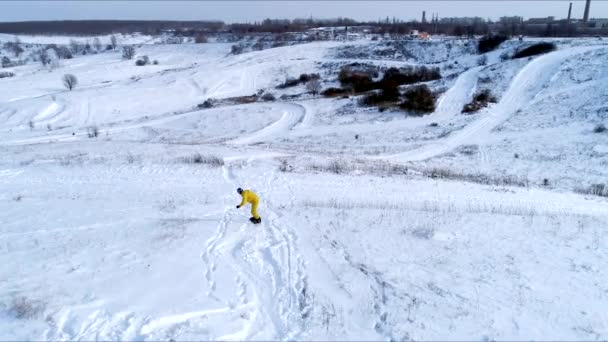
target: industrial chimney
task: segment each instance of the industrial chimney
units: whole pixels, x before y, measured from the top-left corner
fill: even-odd
[[[570,23],[571,19],[572,3],[573,2],[570,2],[569,7],[567,19],[567,22]]]
[[[588,21],[589,17],[590,8],[590,4],[591,0],[586,0],[586,2],[584,14],[583,21],[586,22]]]
[[[426,23],[426,11],[423,11],[422,14],[422,23]]]

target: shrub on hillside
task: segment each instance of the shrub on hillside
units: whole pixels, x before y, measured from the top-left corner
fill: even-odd
[[[195,43],[199,44],[202,43],[207,43],[208,41],[208,37],[203,34],[197,34],[195,38]]]
[[[218,156],[212,155],[206,155],[204,156],[197,152],[192,155],[187,157],[182,158],[182,162],[186,163],[195,164],[203,164],[208,165],[214,167],[220,167],[224,165],[224,160]]]
[[[62,79],[64,85],[67,89],[71,91],[77,84],[78,82],[77,77],[71,74],[65,74]]]
[[[275,96],[271,93],[264,93],[261,97],[262,100],[267,102],[271,101],[275,101],[276,100]]]
[[[320,93],[321,87],[321,81],[320,83],[319,79],[311,79],[313,80],[309,80],[306,84],[306,89],[314,96],[315,96]]]
[[[393,67],[388,69],[385,73],[380,83],[394,83],[397,85],[411,84],[421,82],[423,82],[440,79],[441,75],[439,69],[440,68],[429,68],[425,66],[421,66],[413,67],[410,66],[399,69]]]
[[[339,71],[338,79],[342,86],[350,87],[357,92],[369,91],[374,88],[374,83],[372,77],[373,75],[366,71],[356,70],[349,67],[344,67]]]
[[[541,42],[520,50],[515,53],[512,58],[514,59],[518,58],[522,58],[546,53],[554,51],[557,49],[556,45],[553,43],[545,42]]]
[[[15,75],[14,73],[6,71],[2,72],[0,72],[0,79],[3,78],[14,77]]]
[[[244,48],[243,45],[239,44],[236,44],[231,46],[231,53],[234,55],[240,54],[244,52]]]
[[[278,89],[284,89],[289,87],[293,87],[303,83],[306,83],[313,80],[317,80],[320,79],[320,75],[315,73],[310,73],[312,74],[302,74],[297,78],[288,77],[285,81],[285,82],[276,87]]]
[[[126,60],[131,60],[135,55],[135,48],[132,46],[124,46],[122,50],[122,58]]]
[[[136,66],[144,66],[150,63],[149,57],[145,55],[138,58],[135,63]]]
[[[602,133],[606,131],[606,127],[602,124],[599,124],[595,126],[593,130],[594,133]]]
[[[6,56],[5,55],[2,59],[1,64],[2,68],[7,68],[12,66],[12,64],[11,59]]]
[[[374,92],[365,96],[360,100],[360,104],[370,106],[379,105],[383,105],[389,103],[398,101],[400,95],[398,85],[394,82],[381,82],[381,88],[379,92]],[[382,107],[380,111],[382,111],[386,108]]]
[[[326,89],[321,92],[321,95],[328,97],[335,97],[348,95],[350,92],[350,90],[346,89],[331,87]]]
[[[417,86],[408,89],[404,94],[404,101],[400,104],[400,108],[406,110],[415,114],[424,114],[431,113],[435,110],[436,102],[436,96],[425,84]]]
[[[508,39],[509,38],[503,35],[488,35],[481,38],[478,43],[478,51],[480,54],[495,50],[498,46]]]
[[[489,89],[484,89],[474,95],[473,100],[469,103],[464,106],[461,112],[464,113],[472,113],[476,112],[485,107],[490,103],[496,103],[497,99],[492,95]]]

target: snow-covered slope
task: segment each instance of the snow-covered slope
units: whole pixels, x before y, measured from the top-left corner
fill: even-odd
[[[422,117],[358,107],[356,98],[320,98],[307,94],[304,86],[276,89],[287,78],[315,72],[321,75],[324,87],[335,85],[335,74],[322,66],[361,61],[372,64],[378,44],[367,41],[310,43],[231,56],[229,44],[142,45],[136,53],[158,60],[158,65],[136,66],[115,51],[77,57],[50,71],[32,63],[10,69],[16,77],[0,79],[0,261],[0,340],[600,340],[608,338],[607,318],[608,200],[584,190],[607,182],[608,135],[592,130],[606,120],[606,46],[595,40],[558,40],[558,51],[527,60],[501,62],[498,56],[518,43],[510,42],[489,56],[490,66],[475,66],[477,58],[462,40],[452,42],[457,48],[447,48],[450,39],[432,44],[406,44],[412,58],[382,59],[378,66],[412,65],[430,47],[434,58],[446,58],[453,74],[437,83],[443,89],[435,113]],[[459,112],[477,90],[490,87],[500,101],[469,117]],[[262,225],[249,223],[248,208],[237,210],[239,186],[259,193]],[[61,75],[75,74],[80,82],[72,92],[62,88]],[[273,93],[278,100],[248,103],[254,94]]]

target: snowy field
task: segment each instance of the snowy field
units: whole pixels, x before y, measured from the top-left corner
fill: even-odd
[[[137,53],[158,61],[157,65],[136,66],[117,51],[75,57],[50,70],[35,62],[4,69],[16,75],[0,82],[0,340],[608,340],[608,204],[608,186],[608,132],[593,132],[601,124],[608,125],[608,44],[594,39],[556,40],[557,51],[528,59],[504,60],[499,57],[523,44],[512,40],[487,55],[487,65],[478,65],[478,56],[461,40],[408,44],[409,54],[374,56],[381,43],[371,41],[310,43],[231,55],[229,43],[154,45],[155,38],[140,36],[120,43],[138,44]],[[287,77],[319,72],[324,88],[337,85],[336,71],[329,66],[360,61],[382,67],[417,65],[440,66],[443,78],[431,86],[441,94],[434,113],[422,117],[358,106],[357,98],[323,98],[308,94],[304,85],[276,90]],[[237,210],[237,187],[253,189],[261,198],[262,225],[250,224],[248,208]],[[489,88],[499,101],[470,116],[459,112],[481,88]],[[202,105],[208,99],[218,100],[273,92],[276,101],[225,103],[208,108]],[[68,37],[19,37],[31,44],[69,43]],[[66,73],[77,75],[79,83],[73,91],[65,90],[60,79]],[[607,189],[590,193],[605,183]],[[0,35],[0,42],[13,37]]]

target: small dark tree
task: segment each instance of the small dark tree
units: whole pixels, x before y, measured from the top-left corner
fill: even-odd
[[[78,83],[77,79],[74,75],[70,74],[65,74],[62,79],[63,81],[64,86],[69,90],[71,91],[77,84]]]
[[[124,46],[122,50],[122,55],[123,59],[130,60],[135,56],[135,48],[132,46]]]
[[[202,43],[207,43],[208,41],[207,37],[204,34],[200,33],[196,35],[195,39],[195,43],[199,44]]]
[[[236,45],[232,45],[231,49],[231,53],[235,55],[243,53],[244,48],[243,47],[243,46],[239,44],[234,44]]]
[[[148,64],[149,64],[150,61],[148,56],[144,55],[144,56],[138,58],[135,64],[138,66],[144,66]]]
[[[11,66],[12,64],[11,60],[6,56],[5,55],[2,59],[2,68],[7,68]]]

